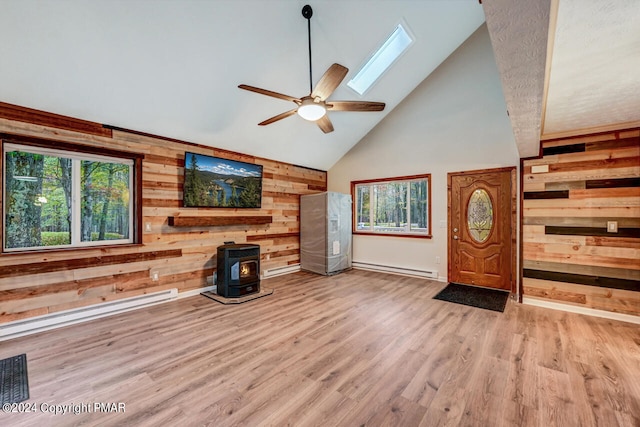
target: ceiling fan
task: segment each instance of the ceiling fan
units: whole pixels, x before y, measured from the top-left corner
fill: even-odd
[[[379,102],[357,101],[328,101],[327,98],[332,94],[342,81],[348,72],[348,68],[336,63],[332,64],[318,82],[314,89],[312,75],[310,21],[313,14],[311,6],[305,5],[302,9],[302,15],[308,22],[309,62],[310,94],[306,96],[299,98],[252,86],[241,84],[237,87],[242,89],[293,102],[297,104],[295,108],[270,118],[258,124],[262,126],[270,124],[296,114],[307,120],[316,122],[320,129],[325,133],[331,133],[334,129],[326,111],[382,111],[386,103]]]

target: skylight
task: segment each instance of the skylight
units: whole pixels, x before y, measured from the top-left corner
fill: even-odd
[[[351,80],[346,84],[362,96],[377,80],[399,57],[412,43],[413,39],[404,28],[402,24],[398,24],[393,32]]]

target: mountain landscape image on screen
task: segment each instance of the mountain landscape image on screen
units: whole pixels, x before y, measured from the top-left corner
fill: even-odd
[[[185,158],[184,191],[183,201],[185,207],[251,208],[257,208],[261,207],[262,166],[258,165],[187,152]]]

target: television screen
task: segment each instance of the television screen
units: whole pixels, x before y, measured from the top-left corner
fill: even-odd
[[[184,207],[248,208],[261,208],[262,181],[262,166],[254,164],[220,158],[187,152],[185,156],[183,197]]]

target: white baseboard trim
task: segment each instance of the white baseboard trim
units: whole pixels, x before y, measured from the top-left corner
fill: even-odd
[[[177,299],[181,299],[194,296],[200,295],[201,293],[210,291],[215,293],[217,289],[217,285],[212,285],[214,286],[209,286],[205,287],[178,293],[177,298]]]
[[[173,288],[162,291],[98,304],[91,306],[68,310],[11,322],[0,325],[0,341],[7,340],[52,329],[88,321],[141,308],[163,303],[177,299],[178,295],[177,289]]]
[[[352,261],[352,267],[356,269],[375,271],[408,276],[426,278],[435,280],[439,280],[438,272],[434,270],[428,270],[412,269],[400,267],[396,267],[378,264],[360,262]]]
[[[261,278],[264,279],[292,273],[296,272],[301,271],[300,264],[294,264],[282,267],[278,267],[262,271]]]
[[[523,296],[522,300],[523,304],[531,305],[546,308],[570,312],[621,321],[637,324],[640,324],[640,316],[636,316],[627,314],[599,310],[586,307],[582,307],[548,301]]]

